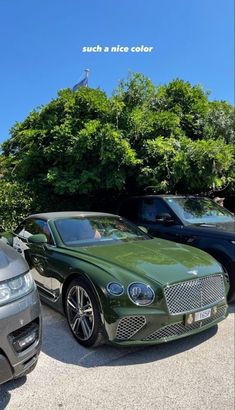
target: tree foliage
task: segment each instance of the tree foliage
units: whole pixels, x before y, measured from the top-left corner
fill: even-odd
[[[129,75],[128,79],[122,82],[110,98],[102,90],[81,87],[74,93],[69,89],[59,91],[57,98],[30,113],[23,121],[14,125],[11,130],[11,136],[2,146],[2,154],[0,160],[1,173],[4,177],[1,181],[0,191],[1,201],[0,205],[5,227],[11,218],[13,222],[31,209],[36,210],[70,209],[82,207],[88,209],[108,208],[108,202],[114,202],[122,194],[142,192],[146,186],[154,185],[158,192],[184,193],[207,192],[213,189],[222,189],[227,186],[232,189],[234,184],[234,108],[226,102],[209,101],[207,92],[199,85],[194,86],[180,79],[176,79],[168,84],[155,87],[149,79],[138,73]],[[33,200],[29,199],[29,187]]]
[[[30,190],[28,186],[22,183],[5,181],[4,179],[0,179],[0,231],[4,231],[14,229],[22,219],[30,213],[32,209],[32,199],[30,195]]]

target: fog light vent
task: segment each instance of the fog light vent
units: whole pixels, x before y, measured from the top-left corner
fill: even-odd
[[[145,316],[128,316],[121,319],[120,320],[117,329],[116,335],[116,339],[121,340],[126,340],[131,338],[146,324],[146,320]]]
[[[34,322],[31,322],[31,323],[17,330],[9,335],[9,338],[15,351],[19,353],[25,350],[32,345],[35,341],[39,339],[39,327],[38,323]]]

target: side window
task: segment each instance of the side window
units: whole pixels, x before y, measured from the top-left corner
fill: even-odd
[[[50,232],[47,222],[43,220],[37,219],[30,219],[26,221],[26,223],[24,233],[23,237],[24,236],[27,240],[30,236],[37,234],[42,234],[46,235],[47,239],[49,244],[54,244],[53,239]]]
[[[168,208],[161,199],[155,198],[144,198],[141,203],[140,212],[140,219],[144,222],[156,222],[156,217],[158,214],[165,213],[170,213],[169,209]]]

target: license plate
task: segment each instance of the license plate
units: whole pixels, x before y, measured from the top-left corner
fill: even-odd
[[[207,318],[211,317],[211,309],[208,309],[198,312],[195,313],[195,322],[203,320]]]

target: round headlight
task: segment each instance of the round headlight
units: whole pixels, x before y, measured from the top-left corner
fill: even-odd
[[[10,290],[6,285],[2,284],[4,285],[0,285],[0,304],[1,306],[1,301],[7,301],[9,298],[10,300],[11,294]]]
[[[132,302],[133,302],[137,305],[139,305],[143,306],[148,305],[152,303],[154,299],[154,293],[150,286],[143,283],[133,283],[129,285],[128,290],[128,294]]]
[[[108,293],[112,294],[110,295],[118,296],[122,295],[124,292],[124,288],[121,284],[114,282],[112,282],[107,285],[107,289]]]

